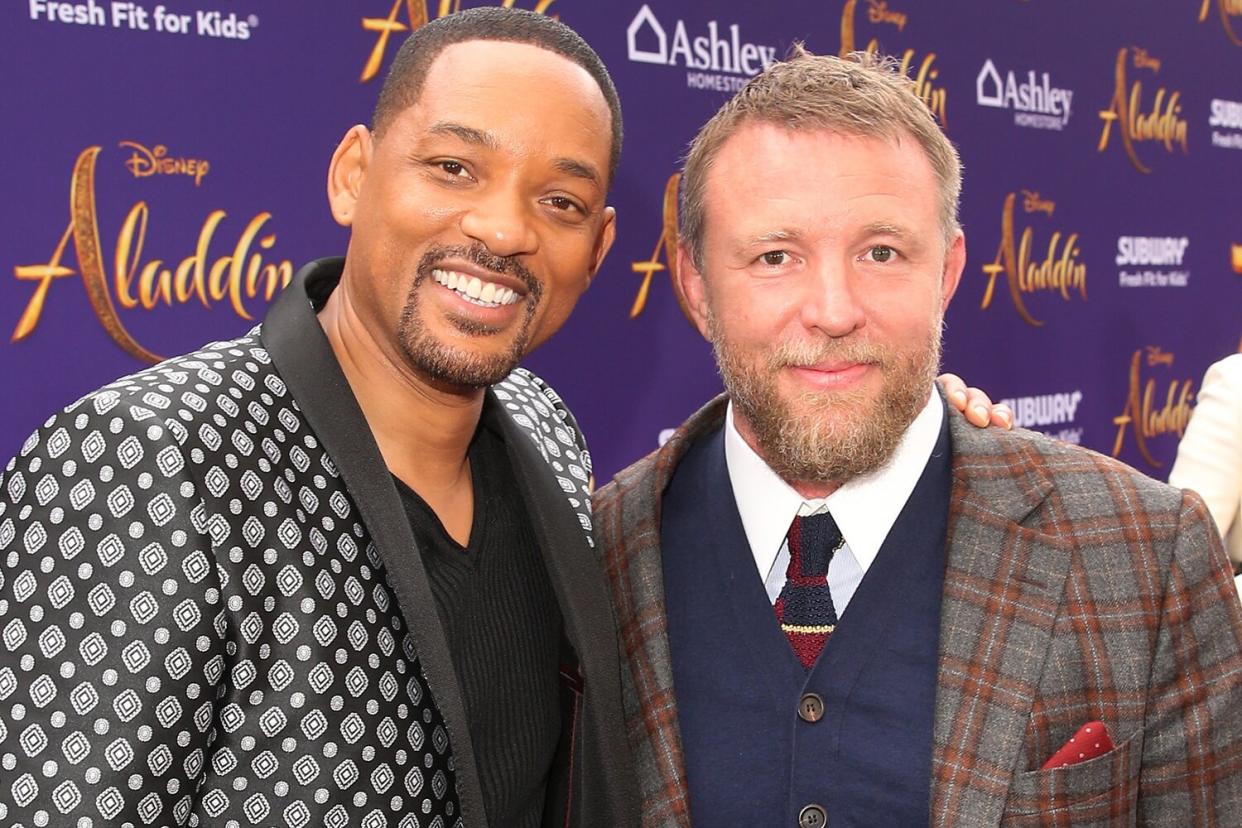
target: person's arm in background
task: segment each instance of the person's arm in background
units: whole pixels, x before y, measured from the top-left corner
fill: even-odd
[[[1195,410],[1180,444],[1168,481],[1173,485],[1194,490],[1202,496],[1222,535],[1228,537],[1233,529],[1233,543],[1225,543],[1235,566],[1242,564],[1242,526],[1237,526],[1242,498],[1242,354],[1235,354],[1210,366],[1203,380]],[[1238,587],[1242,593],[1242,579]]]

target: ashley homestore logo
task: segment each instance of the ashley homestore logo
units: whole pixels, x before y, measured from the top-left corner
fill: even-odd
[[[1058,130],[1062,130],[1070,119],[1073,94],[1071,89],[1052,86],[1050,73],[1028,70],[1024,78],[1009,69],[1003,76],[989,58],[980,70],[976,80],[976,99],[979,106],[1015,110],[1014,122],[1019,126]]]
[[[715,20],[708,21],[705,26],[692,30],[684,20],[678,19],[670,29],[663,25],[648,5],[643,4],[626,29],[628,58],[634,62],[685,67],[691,71],[687,73],[687,85],[692,88],[731,92],[741,88],[748,78],[757,74],[776,61],[776,47],[744,41],[739,23],[724,25]]]

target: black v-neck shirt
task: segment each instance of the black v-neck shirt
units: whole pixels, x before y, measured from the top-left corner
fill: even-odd
[[[394,477],[426,570],[463,694],[488,823],[507,828],[538,828],[542,820],[547,779],[561,732],[558,672],[563,619],[500,433],[484,416],[468,451],[475,509],[468,544],[463,547],[450,537],[436,515],[417,493]]]

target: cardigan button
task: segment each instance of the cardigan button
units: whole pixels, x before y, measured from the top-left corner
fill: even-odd
[[[815,723],[821,720],[824,714],[824,704],[822,698],[818,695],[814,693],[806,693],[801,697],[798,709],[798,715],[804,721],[810,723]]]
[[[827,824],[827,817],[826,812],[823,807],[817,804],[811,804],[803,807],[799,815],[799,828],[826,828]]]

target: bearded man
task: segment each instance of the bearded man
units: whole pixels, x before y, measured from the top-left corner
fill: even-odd
[[[682,181],[681,238],[676,277],[693,322],[712,343],[727,392],[691,417],[660,450],[617,476],[596,498],[596,517],[622,634],[625,704],[648,826],[732,825],[796,826],[1229,825],[1242,823],[1242,610],[1233,592],[1228,562],[1199,497],[1159,484],[1110,459],[1027,431],[971,430],[935,389],[943,314],[960,280],[967,252],[957,218],[961,168],[956,151],[894,64],[864,54],[841,59],[799,52],[756,77],[704,126],[690,148]]]

